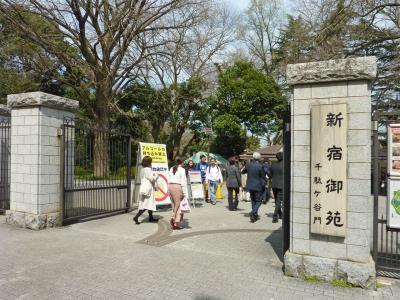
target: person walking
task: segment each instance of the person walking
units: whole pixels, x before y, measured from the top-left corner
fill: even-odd
[[[230,164],[227,169],[227,177],[226,184],[228,192],[228,198],[229,210],[232,211],[237,210],[238,204],[239,188],[243,187],[242,186],[241,173],[240,175],[239,169],[236,164],[236,160],[235,157],[230,157],[229,160],[229,164]],[[233,192],[235,192],[235,201],[233,201]]]
[[[215,158],[211,158],[209,167],[208,168],[206,174],[206,180],[208,184],[209,188],[209,190],[210,200],[212,205],[216,205],[216,193],[218,188],[218,184],[221,183],[222,186],[223,184],[223,178],[220,167],[216,164],[216,160]]]
[[[195,170],[201,172],[201,178],[203,186],[205,200],[207,203],[209,202],[208,197],[208,190],[206,176],[206,172],[208,168],[209,165],[208,165],[206,156],[205,155],[201,155],[200,157],[200,161],[196,166]]]
[[[187,195],[187,181],[186,172],[184,168],[182,167],[183,161],[181,158],[177,157],[175,161],[175,166],[170,169],[169,180],[169,185],[168,187],[172,202],[173,210],[173,214],[170,220],[170,222],[172,229],[182,229],[181,223],[183,218],[183,214],[180,208],[181,202]]]
[[[282,220],[282,211],[281,207],[283,194],[282,192],[283,188],[283,153],[279,151],[276,155],[276,157],[278,161],[273,163],[271,167],[271,171],[270,173],[272,180],[272,188],[275,200],[275,208],[272,221],[273,223],[277,223],[278,222],[278,218]]]
[[[147,209],[149,216],[149,222],[158,222],[158,219],[153,218],[153,211],[156,211],[156,204],[154,192],[155,191],[157,178],[152,171],[151,166],[152,162],[152,158],[148,156],[144,156],[142,160],[142,169],[140,175],[141,180],[139,194],[140,199],[139,200],[139,209],[137,214],[133,217],[133,221],[138,225],[140,224],[139,218]]]
[[[253,152],[253,160],[249,163],[243,168],[242,173],[247,173],[247,177],[246,188],[250,193],[251,203],[252,209],[249,214],[250,220],[253,223],[259,219],[258,210],[261,205],[261,193],[263,189],[263,185],[265,184],[265,172],[261,163],[260,164],[261,155],[257,152]]]

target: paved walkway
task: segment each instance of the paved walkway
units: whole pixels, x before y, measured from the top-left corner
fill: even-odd
[[[335,287],[327,283],[311,283],[283,276],[282,272],[280,224],[271,224],[272,203],[261,207],[261,220],[254,224],[250,223],[246,214],[249,209],[249,203],[240,203],[241,211],[229,212],[221,201],[215,207],[207,204],[197,208],[187,215],[186,223],[187,229],[171,232],[167,223],[170,212],[166,210],[155,214],[164,219],[157,224],[143,223],[138,226],[132,223],[132,214],[124,214],[60,228],[36,232],[4,225],[4,217],[0,218],[0,299],[204,299],[400,299],[400,285],[387,279],[378,291],[366,291],[356,288],[345,289]]]

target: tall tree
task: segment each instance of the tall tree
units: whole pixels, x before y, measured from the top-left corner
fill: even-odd
[[[8,94],[41,90],[60,95],[64,94],[64,88],[60,82],[56,80],[53,75],[59,71],[60,65],[57,59],[47,52],[33,43],[28,41],[25,37],[17,33],[13,24],[7,19],[0,15],[0,101],[5,102]],[[19,12],[25,15],[38,30],[43,33],[47,31],[48,35],[52,32],[55,36],[57,32],[51,30],[54,28],[43,18],[32,13],[21,7]],[[63,40],[58,40],[59,43]],[[57,37],[53,38],[57,40]]]
[[[281,116],[287,105],[280,88],[272,76],[265,75],[253,67],[251,63],[244,61],[237,61],[233,66],[229,67],[224,70],[220,66],[218,78],[219,85],[217,95],[212,101],[212,107],[216,115],[228,114],[234,116],[239,119],[240,123],[244,125],[247,130],[256,135],[262,136],[266,136],[270,142],[277,131],[281,130]]]
[[[46,1],[28,0],[1,0],[0,5],[0,15],[7,20],[28,40],[42,48],[55,57],[62,63],[70,78],[81,86],[74,86],[82,106],[92,117],[94,126],[99,129],[108,130],[111,109],[118,109],[115,102],[117,93],[126,86],[132,79],[132,72],[139,64],[143,58],[151,54],[154,49],[154,45],[145,43],[142,36],[147,32],[159,32],[173,28],[170,24],[165,23],[163,18],[175,10],[193,4],[199,0],[169,0],[155,1],[135,0],[113,1],[105,0],[101,1],[83,0],[50,0]],[[107,163],[107,140],[97,137],[95,139],[94,172],[96,176],[105,175]],[[42,32],[20,10],[21,5],[31,12],[46,19],[54,29],[49,32]],[[63,43],[54,40],[54,31],[63,38]],[[192,17],[182,20],[178,26],[184,26],[191,21]],[[66,51],[65,43],[69,45],[76,51]]]
[[[353,46],[349,51],[348,55],[375,55],[378,59],[378,75],[373,87],[373,99],[374,109],[379,110],[386,110],[400,109],[400,1],[378,0],[369,0],[365,1],[355,0],[352,4],[352,8],[354,12],[355,20],[353,39]]]
[[[205,1],[196,6],[192,4],[191,9],[182,9],[174,11],[165,19],[176,29],[157,34],[147,33],[145,37],[148,43],[158,45],[153,55],[149,55],[142,63],[140,73],[146,87],[151,88],[154,95],[154,99],[149,98],[135,99],[135,95],[131,94],[132,105],[139,108],[137,112],[145,117],[151,134],[154,141],[167,143],[170,159],[187,154],[189,145],[200,138],[202,126],[207,119],[208,102],[207,98],[214,88],[216,71],[214,63],[220,61],[224,52],[233,40],[234,27],[232,15],[226,7]],[[194,16],[191,25],[182,27],[176,26],[191,16]]]
[[[260,0],[251,0],[250,5],[245,14],[244,21],[239,33],[241,38],[245,43],[255,64],[267,74],[274,75],[278,57],[276,51],[280,37],[280,30],[284,22],[284,15],[281,8],[282,4],[280,0],[272,0],[268,1]]]
[[[212,142],[211,147],[211,151],[219,154],[225,157],[228,157],[234,155],[239,155],[245,150],[247,138],[246,137],[246,132],[242,126],[238,117],[230,114],[224,114],[215,118],[213,125],[215,136]]]

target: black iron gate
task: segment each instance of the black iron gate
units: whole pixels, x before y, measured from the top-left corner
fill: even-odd
[[[61,160],[62,204],[62,210],[63,224],[85,218],[117,212],[127,212],[130,206],[131,190],[131,136],[109,131],[96,130],[87,126],[77,125],[72,122],[66,122],[62,127],[62,142],[61,147],[62,151]]]
[[[290,213],[291,181],[291,120],[290,111],[284,116],[283,121],[284,126],[283,133],[283,147],[284,153],[283,157],[284,165],[284,178],[283,201],[283,217],[282,221],[283,239],[282,247],[283,249],[283,257],[290,246]]]
[[[10,209],[10,127],[10,123],[3,119],[0,123],[0,213],[4,213],[5,211]]]
[[[387,144],[387,125],[391,123],[400,123],[400,111],[395,112],[379,112],[374,114],[373,123],[373,191],[374,195],[373,252],[374,260],[376,264],[378,275],[392,277],[400,278],[400,241],[399,237],[400,229],[391,228],[387,226],[387,206],[388,202],[386,198],[388,183],[387,177],[388,171],[386,168],[387,164],[387,149],[383,148],[382,144]]]

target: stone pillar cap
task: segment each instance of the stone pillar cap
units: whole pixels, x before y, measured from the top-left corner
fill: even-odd
[[[29,93],[13,94],[7,96],[7,106],[12,109],[15,108],[29,107],[38,106],[43,106],[56,109],[73,112],[77,111],[79,107],[79,103],[78,101],[54,95],[41,92],[31,92]]]
[[[0,115],[3,116],[10,116],[11,114],[11,112],[10,107],[9,109],[6,105],[0,104]]]
[[[377,70],[376,56],[368,56],[366,57],[359,57],[343,59],[322,61],[306,63],[290,64],[287,67],[287,83],[290,85],[304,84],[324,82],[359,80],[372,80],[376,78]]]

